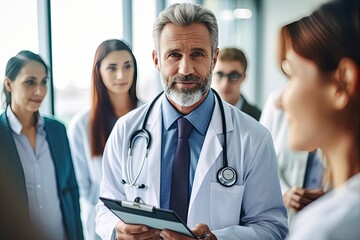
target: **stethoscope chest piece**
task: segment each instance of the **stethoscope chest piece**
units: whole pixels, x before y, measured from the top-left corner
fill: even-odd
[[[230,187],[234,185],[236,182],[237,178],[237,174],[234,168],[227,166],[220,169],[219,170],[217,174],[218,181],[224,186],[226,187]]]

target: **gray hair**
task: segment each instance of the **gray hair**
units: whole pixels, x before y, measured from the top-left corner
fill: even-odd
[[[171,5],[163,11],[161,12],[159,16],[156,20],[153,27],[153,39],[155,47],[157,54],[159,53],[159,46],[160,36],[163,29],[166,24],[172,23],[176,25],[185,26],[190,25],[194,23],[201,23],[205,24],[209,31],[211,39],[212,45],[211,47],[213,56],[218,46],[218,27],[216,18],[214,14],[209,10],[199,5],[188,3],[176,3]]]

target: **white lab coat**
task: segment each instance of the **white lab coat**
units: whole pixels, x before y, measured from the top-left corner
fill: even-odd
[[[282,194],[285,194],[291,187],[303,187],[305,177],[308,158],[308,151],[296,151],[291,148],[288,143],[288,122],[284,111],[276,106],[275,103],[281,93],[282,89],[281,90],[273,91],[269,96],[264,106],[260,119],[260,123],[264,125],[270,132],[273,139],[278,162],[278,170]],[[296,213],[293,209],[288,209],[288,221],[289,225]],[[322,152],[319,149],[316,156],[323,160]],[[330,188],[324,183],[323,190],[325,191]]]
[[[306,169],[308,154],[306,151],[296,151],[290,148],[288,141],[288,122],[283,110],[278,108],[275,104],[282,90],[271,92],[264,106],[260,119],[260,123],[264,125],[270,132],[273,139],[278,162],[278,170],[282,194],[285,194],[291,187],[303,187]],[[289,224],[296,213],[292,209],[288,209],[288,218]]]
[[[305,240],[309,239],[324,240],[356,240],[360,239],[360,172],[347,181],[340,187],[331,191],[305,208],[296,215],[292,223],[288,240]]]
[[[220,109],[217,100],[212,117],[207,131],[195,174],[188,212],[188,225],[191,229],[198,223],[207,223],[219,239],[283,239],[287,233],[286,209],[283,204],[277,172],[277,166],[275,153],[269,132],[255,120],[223,101],[225,112],[227,130],[228,158],[229,165],[236,169],[238,178],[235,186],[228,188],[219,184],[216,177],[218,171],[223,165],[222,150],[223,134]],[[152,139],[148,158],[137,182],[146,184],[145,190],[125,186],[120,182],[126,175],[126,167],[129,139],[131,134],[141,128],[148,105],[139,108],[118,120],[108,140],[103,157],[103,176],[100,188],[100,196],[122,200],[126,199],[131,201],[140,196],[148,204],[160,207],[160,171],[162,123],[161,98],[154,105],[145,128],[151,133]],[[100,201],[97,206],[96,231],[103,239],[111,239],[115,225],[119,220]],[[133,167],[133,173],[136,174],[143,159],[145,151],[145,141],[139,139],[135,145]]]
[[[90,111],[88,108],[87,110],[76,114],[70,122],[68,128],[68,136],[71,149],[76,177],[79,188],[80,198],[81,218],[83,226],[84,235],[84,239],[89,240],[93,240],[100,239],[98,235],[95,232],[95,214],[96,216],[95,207],[99,198],[99,193],[102,169],[102,156],[91,157],[90,144],[90,129],[89,125],[90,117]]]

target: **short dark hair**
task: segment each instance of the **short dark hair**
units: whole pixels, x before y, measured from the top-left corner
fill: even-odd
[[[243,51],[237,48],[222,48],[221,50],[220,48],[218,59],[220,61],[237,61],[241,63],[244,67],[244,73],[246,73],[247,67],[247,59]]]

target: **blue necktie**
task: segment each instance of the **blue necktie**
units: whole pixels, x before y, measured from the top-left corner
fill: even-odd
[[[189,198],[189,192],[188,188],[189,184],[189,172],[190,152],[189,148],[188,139],[190,133],[192,129],[192,124],[185,118],[180,117],[177,121],[178,127],[178,134],[177,145],[175,154],[173,162],[172,173],[171,187],[170,204],[170,209],[174,210],[181,218],[186,224],[187,221],[187,217]]]

